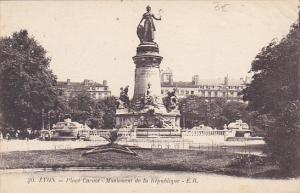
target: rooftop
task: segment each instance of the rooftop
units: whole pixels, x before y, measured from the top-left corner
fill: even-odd
[[[105,84],[103,84],[95,82],[94,81],[85,79],[83,82],[71,82],[69,78],[67,81],[57,81],[57,82],[56,86],[65,87],[109,87]],[[105,80],[104,82],[106,82]]]
[[[191,82],[180,81],[168,82],[161,82],[161,85],[167,87],[167,86],[174,87],[185,87],[196,88],[200,86],[219,86],[224,85],[224,81],[221,79],[199,79],[199,80],[198,84],[195,84],[195,83],[191,81]],[[247,82],[244,81],[244,79],[229,79],[227,86],[238,86],[245,85]]]

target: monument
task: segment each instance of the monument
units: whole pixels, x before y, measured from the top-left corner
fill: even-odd
[[[136,54],[133,58],[135,66],[135,77],[134,94],[132,100],[129,99],[128,92],[129,87],[121,88],[119,103],[116,113],[116,128],[148,128],[154,130],[160,127],[160,132],[164,129],[179,129],[180,119],[180,114],[177,107],[176,88],[164,98],[161,95],[160,71],[160,67],[163,57],[159,55],[159,46],[154,40],[154,33],[156,30],[154,20],[161,20],[161,17],[157,18],[151,12],[151,6],[146,7],[147,12],[143,14],[142,18],[137,28],[137,35],[140,41],[140,43],[136,50]]]

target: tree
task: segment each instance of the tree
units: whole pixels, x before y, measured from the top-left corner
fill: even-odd
[[[71,109],[69,105],[69,102],[65,97],[57,95],[57,100],[55,102],[54,107],[55,107],[51,112],[49,115],[50,115],[52,125],[53,124],[62,121],[69,115],[70,116]],[[46,122],[47,124],[47,121]]]
[[[228,118],[227,120],[226,115],[223,114],[225,105],[227,103],[225,99],[219,98],[220,99],[215,99],[208,102],[207,119],[207,124],[212,127],[215,128],[221,129],[223,128],[224,124],[228,124]]]
[[[208,101],[198,96],[188,96],[187,98],[180,100],[179,104],[179,108],[182,116],[182,124],[180,125],[190,128],[204,124],[214,128],[222,129],[224,125],[236,120],[241,119],[248,122],[251,118],[250,112],[246,111],[247,104],[240,102],[232,101],[228,102],[224,99],[221,98]],[[184,120],[184,125],[183,123]]]
[[[96,100],[92,98],[88,92],[80,92],[70,99],[69,103],[69,107],[68,111],[74,121],[77,121],[81,123],[85,123],[92,128],[101,128],[110,129],[114,128],[115,124],[115,116],[117,104],[117,102],[116,98],[112,97],[107,97],[103,99]]]
[[[280,114],[277,118],[273,127],[268,133],[267,141],[268,147],[270,151],[270,157],[274,158],[278,163],[285,175],[290,175],[294,176],[300,174],[300,126],[299,122],[300,118],[300,104],[299,100],[296,101],[288,102],[286,107],[282,110]]]
[[[300,119],[300,106],[299,102],[300,96],[300,41],[300,34],[299,19],[298,22],[291,26],[290,31],[287,36],[280,41],[273,40],[272,42],[261,50],[252,63],[251,72],[254,73],[252,82],[247,86],[243,93],[245,100],[249,101],[249,109],[257,111],[261,116],[263,118],[267,118],[265,126],[267,124],[269,128],[267,131],[267,140],[266,140],[269,150],[270,156],[274,158],[279,164],[280,168],[285,172],[291,174],[300,171],[300,156],[299,158],[300,148],[299,142],[300,134],[300,129],[299,125]]]
[[[0,39],[0,106],[3,122],[4,120],[6,126],[16,128],[23,128],[30,127],[36,129],[41,128],[42,118],[42,109],[49,110],[53,108],[56,99],[56,95],[53,89],[56,79],[52,72],[49,68],[50,60],[46,55],[46,51],[33,37],[29,37],[27,30],[22,30],[13,34],[11,37],[5,37]]]
[[[115,126],[115,117],[117,106],[118,103],[116,98],[114,97],[106,97],[108,98],[101,99],[97,101],[98,109],[101,109],[102,111],[103,124],[103,128],[109,129],[113,129]]]
[[[179,101],[179,109],[181,113],[182,117],[181,121],[182,121],[181,125],[184,127],[189,128],[191,128],[195,126],[199,126],[201,124],[207,124],[207,112],[208,106],[207,108],[207,103],[204,99],[197,96],[187,96],[189,97],[183,99]]]
[[[291,27],[289,34],[279,42],[274,40],[267,46],[263,48],[261,52],[258,54],[252,63],[251,72],[254,73],[252,82],[246,88],[243,92],[243,96],[244,100],[249,101],[249,109],[258,111],[263,114],[271,114],[275,116],[279,114],[284,106],[290,101],[297,100],[299,96],[298,88],[299,80],[298,72],[300,60],[300,33],[299,24],[296,24]]]
[[[103,127],[103,116],[102,109],[97,106],[96,105],[96,101],[92,98],[88,92],[80,92],[71,98],[69,102],[70,112],[69,112],[73,120],[81,123],[85,123],[91,127],[94,128],[99,128]]]
[[[245,108],[247,108],[247,104],[242,102],[235,101],[231,101],[229,102],[228,102],[224,105],[223,110],[221,114],[221,116],[223,116],[225,121],[228,123],[235,121],[239,119],[241,119],[245,122],[249,122],[250,120],[250,112]]]

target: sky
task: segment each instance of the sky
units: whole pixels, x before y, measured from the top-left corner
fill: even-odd
[[[160,53],[163,58],[161,68],[170,67],[174,74],[174,81],[191,81],[192,75],[199,74],[200,79],[214,79],[221,78],[227,75],[232,78],[245,77],[250,69],[252,61],[262,48],[275,38],[280,39],[287,34],[292,24],[297,20],[299,0],[262,1],[255,0],[211,1],[205,1],[73,1],[0,1],[0,36],[9,36],[14,32],[25,29],[47,50],[47,54],[51,59],[50,67],[59,80],[65,80],[69,78],[73,81],[81,82],[85,78],[101,83],[103,79],[107,80],[113,94],[118,95],[120,87],[127,85],[134,89],[134,72],[135,66],[132,60],[139,42],[136,33],[136,28],[147,5],[151,5],[153,14],[163,17],[161,21],[155,21],[156,28],[155,39],[160,48]]]

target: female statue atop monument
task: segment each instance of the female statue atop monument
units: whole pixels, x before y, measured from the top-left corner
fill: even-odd
[[[161,17],[158,18],[154,16],[155,15],[151,13],[151,7],[148,5],[146,8],[147,12],[143,14],[143,16],[138,26],[137,30],[137,34],[141,42],[141,43],[146,42],[153,42],[154,40],[154,31],[156,31],[156,30],[153,19],[157,20],[161,20]],[[141,25],[141,24],[143,21],[144,19],[144,26]]]

